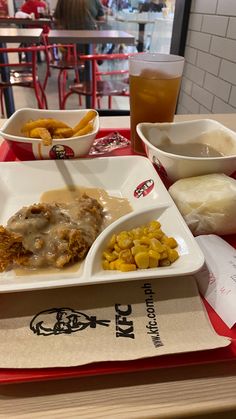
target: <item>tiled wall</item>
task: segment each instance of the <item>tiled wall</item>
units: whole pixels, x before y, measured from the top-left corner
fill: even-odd
[[[185,53],[185,65],[179,100],[177,114],[221,113],[232,113],[236,112],[236,0],[192,0]]]

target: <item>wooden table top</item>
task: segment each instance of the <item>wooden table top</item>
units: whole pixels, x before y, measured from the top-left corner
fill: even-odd
[[[15,43],[19,42],[19,43],[23,42],[27,43],[28,42],[32,43],[40,41],[43,30],[40,28],[0,28],[0,42],[3,43]]]
[[[70,418],[92,419],[97,418],[135,419],[162,418],[174,419],[193,418],[211,418],[224,419],[236,417],[236,361],[223,361],[219,363],[194,365],[171,368],[103,376],[97,376],[54,381],[16,384],[0,386],[0,418],[15,418],[20,417],[25,419]],[[208,118],[216,120],[236,131],[236,114],[212,115],[177,115],[175,121],[193,120]],[[102,117],[100,121],[101,128],[129,128],[129,117]],[[5,121],[0,120],[0,125]]]
[[[40,27],[44,25],[51,25],[52,23],[52,19],[50,18],[46,18],[34,19],[26,18],[6,17],[0,17],[0,26],[3,25],[12,25],[28,25],[33,26]]]
[[[135,41],[135,37],[132,35],[123,31],[113,30],[50,30],[48,37],[49,43],[55,43],[59,42],[64,43],[68,42],[75,43],[86,44],[90,44],[109,43],[118,44],[123,43],[129,45],[134,45]]]

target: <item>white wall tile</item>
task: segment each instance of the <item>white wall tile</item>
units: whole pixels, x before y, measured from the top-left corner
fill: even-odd
[[[191,12],[200,13],[210,13],[214,14],[216,11],[217,4],[217,0],[192,0],[191,7]]]
[[[236,109],[226,103],[220,99],[216,97],[215,96],[212,111],[214,113],[234,113]]]
[[[199,112],[200,106],[198,102],[196,101],[190,96],[184,93],[182,95],[181,101],[181,105],[188,109],[190,113],[194,114],[198,114]]]
[[[211,54],[200,51],[198,51],[197,56],[196,64],[198,67],[211,73],[217,75],[219,71],[221,59],[218,57],[211,55]]]
[[[188,31],[187,33],[186,42],[186,46],[189,46],[190,39],[191,35],[190,37],[191,34],[191,31]]]
[[[231,83],[236,85],[236,64],[232,62],[224,60],[222,60],[220,67],[220,69],[219,76],[223,79]]]
[[[191,31],[189,32],[188,45],[191,47],[199,49],[203,51],[209,51],[211,38],[211,35],[200,32],[195,31]]]
[[[185,59],[186,61],[192,64],[195,64],[196,63],[197,51],[196,49],[190,47],[186,47],[185,50],[185,55],[184,53]]]
[[[192,81],[183,76],[182,80],[181,89],[182,91],[191,96],[192,89],[193,83]]]
[[[236,40],[231,40],[226,38],[215,36],[213,36],[212,39],[211,43],[210,52],[211,53],[220,57],[228,59],[236,62]]]
[[[203,106],[201,104],[200,107],[199,113],[202,114],[207,114],[211,113],[211,111]]]
[[[233,86],[231,92],[229,102],[229,104],[235,107],[236,109],[236,86]]]
[[[199,85],[202,86],[204,81],[205,72],[191,64],[187,63],[186,62],[184,69],[184,74],[188,79],[193,81]]]
[[[203,15],[202,25],[202,29],[201,27],[202,32],[210,33],[213,34],[221,36],[225,36],[226,34],[229,18],[224,16],[209,15],[205,15],[204,17]]]
[[[180,104],[179,106],[178,104],[177,110],[177,114],[180,114],[185,115],[190,113],[189,110]]]
[[[185,53],[186,64],[185,65],[178,105],[178,112],[183,113],[236,113],[236,0],[192,0],[191,5],[191,9]]]
[[[234,0],[218,0],[218,3],[216,13],[219,14],[227,15],[232,16],[236,16],[236,1]]]
[[[207,109],[211,110],[213,102],[214,96],[214,95],[209,92],[205,89],[201,88],[200,86],[194,85],[193,86],[192,91],[192,95],[193,99],[194,99],[202,105],[206,107]]]
[[[229,23],[227,33],[227,37],[230,38],[236,39],[236,18],[232,18],[232,16],[229,20]]]
[[[201,14],[193,13],[190,16],[189,20],[189,24],[188,29],[191,30],[200,31],[203,17]]]
[[[204,88],[223,100],[228,101],[231,88],[231,84],[212,75],[213,74],[206,73],[206,75],[204,83]]]

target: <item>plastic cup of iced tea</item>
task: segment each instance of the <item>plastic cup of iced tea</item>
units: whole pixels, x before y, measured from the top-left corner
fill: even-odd
[[[137,124],[141,122],[172,122],[174,118],[184,65],[184,57],[175,55],[156,53],[142,53],[129,57],[129,64],[130,101],[131,135],[131,142],[133,151],[140,154],[144,153],[142,142],[136,131]]]

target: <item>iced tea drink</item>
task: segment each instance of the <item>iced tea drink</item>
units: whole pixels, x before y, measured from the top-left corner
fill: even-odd
[[[131,139],[133,151],[140,153],[144,152],[141,140],[136,132],[136,125],[141,122],[169,122],[173,121],[180,87],[184,61],[183,57],[166,54],[155,54],[148,53],[130,57],[130,106],[131,128]]]

